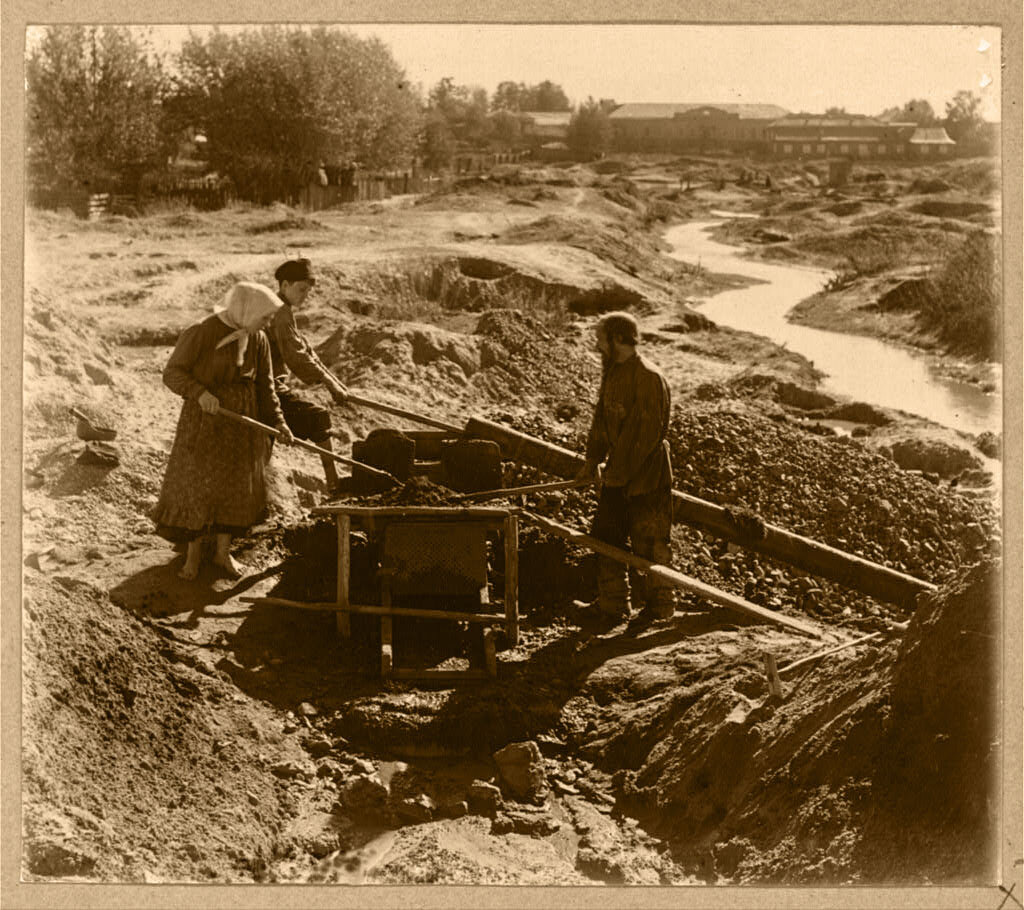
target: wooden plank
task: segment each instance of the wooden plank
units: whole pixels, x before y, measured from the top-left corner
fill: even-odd
[[[662,579],[676,587],[692,592],[705,599],[743,614],[811,636],[820,638],[822,633],[809,623],[766,609],[665,566],[654,563],[546,518],[524,510],[523,517],[556,534],[603,555]]]
[[[407,419],[456,434],[462,434],[462,428],[428,416],[379,402],[350,393],[346,397],[347,404],[357,405],[393,415],[403,417]]]
[[[310,512],[315,515],[326,515],[342,513],[354,516],[405,518],[425,517],[430,518],[442,518],[449,517],[463,519],[503,519],[510,512],[509,508],[470,506],[456,507],[406,506],[366,506],[341,503],[316,506]]]
[[[880,632],[875,632],[841,644],[832,648],[821,651],[795,661],[779,669],[779,674],[787,674],[800,667],[816,661],[822,658],[850,648],[882,637],[884,633]]]
[[[769,652],[765,652],[764,656],[769,693],[772,698],[779,699],[783,698],[783,693],[775,656]]]
[[[485,670],[488,677],[495,678],[497,675],[497,668],[496,645],[494,631],[493,629],[486,629],[483,633],[483,643]]]
[[[380,661],[381,675],[384,680],[391,678],[393,668],[393,644],[392,637],[393,627],[391,615],[382,615],[380,625],[381,642],[380,647]],[[381,579],[381,595],[382,607],[389,608],[391,604],[390,578],[386,576]]]
[[[350,530],[351,520],[349,516],[344,514],[338,514],[336,518],[338,539],[337,574],[337,604],[339,611],[336,615],[336,625],[338,634],[345,638],[350,638],[351,634],[349,614],[344,610],[349,607],[350,586]]]
[[[518,515],[510,514],[505,518],[504,539],[505,573],[504,600],[506,622],[505,627],[506,635],[511,646],[516,647],[519,642],[518,585]]]
[[[459,621],[499,625],[507,623],[506,617],[499,613],[479,613],[412,608],[378,605],[348,604],[344,606],[329,602],[305,602],[269,596],[263,597],[251,597],[243,596],[238,599],[243,602],[301,609],[317,612],[357,613],[380,616],[402,616],[450,621]]]
[[[764,537],[756,537],[734,523],[725,508],[673,489],[674,521],[694,526],[752,550],[884,601],[911,608],[919,594],[938,590],[934,584],[769,524],[763,523]],[[570,450],[543,441],[495,423],[474,417],[467,422],[466,435],[499,442],[506,457],[566,478],[574,477],[584,462],[583,458]]]

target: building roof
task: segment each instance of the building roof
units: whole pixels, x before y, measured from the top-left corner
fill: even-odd
[[[527,111],[521,111],[519,115],[522,117],[531,119],[536,127],[560,127],[569,125],[572,115],[572,111],[537,112]]]
[[[774,122],[770,125],[775,128],[784,127],[807,127],[841,129],[853,127],[869,127],[880,128],[887,125],[874,118],[865,116],[858,116],[838,118],[819,116],[787,116]]]
[[[912,144],[943,145],[956,145],[955,141],[950,138],[943,127],[935,128],[920,128],[916,129],[909,141]]]
[[[774,119],[786,116],[788,112],[783,108],[771,104],[713,103],[702,102],[698,103],[626,103],[615,109],[610,115],[610,119],[617,120],[652,119],[672,119],[678,114],[683,114],[694,109],[707,108],[717,109],[729,114],[737,115],[742,119]]]

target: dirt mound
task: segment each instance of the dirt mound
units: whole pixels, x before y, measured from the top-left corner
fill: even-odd
[[[282,232],[296,230],[326,230],[326,226],[316,219],[305,216],[289,216],[282,218],[251,225],[246,228],[248,233],[257,235],[267,233]]]
[[[989,550],[985,540],[998,538],[998,520],[990,506],[937,486],[863,447],[856,439],[815,437],[787,423],[742,410],[721,410],[713,404],[694,403],[674,414],[669,436],[678,489],[723,505],[748,507],[770,523],[938,584]],[[684,559],[692,562],[691,574],[754,600],[779,605],[799,605],[814,612],[863,618],[864,628],[877,627],[875,618],[897,608],[881,604],[836,585],[818,580],[809,586],[790,568],[742,551],[733,553],[716,540],[709,545],[683,537]]]
[[[919,607],[902,644],[854,649],[810,665],[798,676],[784,677],[784,701],[772,701],[755,658],[723,654],[721,676],[674,656],[677,678],[658,694],[656,666],[673,655],[648,653],[646,673],[636,662],[621,661],[614,676],[610,667],[600,675],[612,698],[647,677],[651,697],[625,714],[612,709],[600,722],[589,748],[603,770],[614,773],[620,803],[677,847],[676,858],[683,868],[709,881],[798,883],[981,882],[990,874],[995,820],[990,811],[995,753],[992,710],[997,690],[989,654],[996,608],[997,571],[990,565],[974,569]],[[956,652],[965,632],[972,640],[966,651]]]
[[[232,687],[212,664],[181,650],[109,603],[106,594],[81,581],[28,579],[24,627],[24,733],[23,770],[25,870],[30,877],[88,876],[92,880],[142,882],[149,874],[187,881],[250,881],[273,853],[274,832],[268,821],[279,812],[273,778],[263,772],[258,753],[273,724],[266,711],[250,704],[243,709],[232,701]],[[230,730],[239,734],[229,750],[218,752],[216,745]],[[223,808],[229,793],[249,793],[249,799],[232,800],[230,812]]]

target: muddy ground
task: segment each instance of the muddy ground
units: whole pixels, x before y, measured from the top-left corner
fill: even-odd
[[[737,282],[663,257],[660,231],[723,206],[762,211],[822,194],[792,165],[774,165],[773,189],[715,181],[732,163],[685,159],[556,169],[505,167],[434,195],[313,213],[241,207],[219,213],[169,212],[83,223],[64,213],[29,212],[26,231],[23,686],[23,878],[37,881],[473,883],[477,884],[980,883],[991,880],[998,806],[993,774],[999,750],[991,653],[999,622],[999,434],[974,438],[900,414],[820,396],[810,363],[758,337],[711,325],[691,303]],[[377,623],[355,619],[351,640],[336,635],[334,616],[243,601],[266,594],[312,600],[333,598],[336,574],[333,529],[308,511],[328,499],[316,457],[296,449],[274,451],[271,513],[234,551],[250,572],[234,584],[207,567],[195,583],[176,578],[182,556],[156,535],[147,516],[158,492],[180,405],[159,378],[179,330],[207,313],[234,280],[265,281],[285,256],[310,255],[321,278],[299,322],[352,391],[460,425],[473,413],[580,451],[600,375],[589,327],[603,309],[630,308],[642,322],[644,353],[667,373],[675,405],[671,434],[677,488],[935,583],[939,591],[915,605],[888,605],[678,524],[672,533],[675,568],[771,609],[814,622],[819,642],[684,597],[673,621],[599,625],[583,605],[594,596],[593,557],[556,537],[524,526],[520,546],[521,640],[499,642],[497,680],[443,687],[379,681]],[[477,644],[465,630],[423,622],[396,629],[396,658],[467,666]],[[878,631],[878,637],[784,676],[782,698],[768,693],[764,653],[783,665],[823,647]],[[595,495],[575,490],[528,500],[528,508],[584,528]],[[114,466],[84,450],[69,405],[117,431]],[[343,441],[403,423],[370,410],[334,409]],[[374,594],[373,551],[360,538],[353,553],[352,589]],[[896,206],[916,204],[905,170],[886,177]],[[933,225],[905,220],[906,244],[927,249]],[[553,478],[506,462],[507,484]],[[519,778],[499,749],[529,742]],[[985,215],[973,212],[949,220],[948,234]],[[839,227],[818,219],[822,248]],[[502,560],[494,557],[491,588],[499,596]],[[832,420],[853,424],[853,435],[835,435]],[[900,335],[894,320],[871,331]]]

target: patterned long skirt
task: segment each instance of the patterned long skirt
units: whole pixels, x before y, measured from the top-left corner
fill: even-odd
[[[160,535],[174,542],[189,540],[208,532],[242,533],[261,518],[266,508],[265,470],[270,451],[269,436],[221,416],[204,413],[195,400],[187,399],[183,404],[158,503],[151,514]],[[238,413],[258,419],[255,384],[246,382],[227,385],[211,390],[222,406]]]

